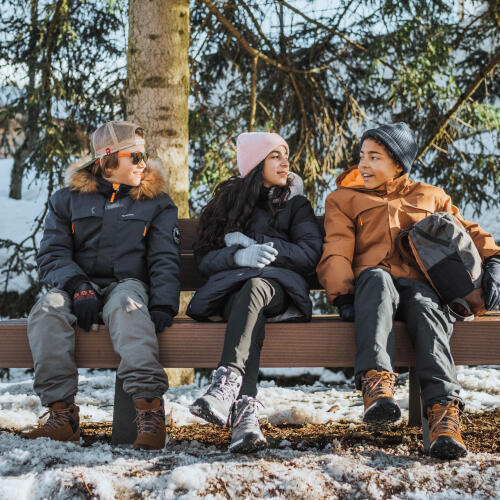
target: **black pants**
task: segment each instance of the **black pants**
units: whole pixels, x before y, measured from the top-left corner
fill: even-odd
[[[259,370],[261,349],[264,341],[266,318],[276,316],[283,312],[287,309],[289,301],[286,292],[278,282],[272,279],[252,278],[244,283],[237,292],[233,293],[225,305],[223,313],[227,323],[224,346],[219,366],[230,366],[240,371],[243,376],[243,382],[240,395],[257,396],[257,382]]]
[[[395,351],[393,325],[395,319],[404,321],[415,352],[416,370],[421,389],[423,403],[427,407],[437,402],[454,399],[461,401],[459,396],[460,386],[458,381],[449,343],[453,330],[454,318],[444,310],[438,297],[429,284],[407,278],[395,278],[388,272],[379,268],[370,268],[362,272],[356,280],[355,289],[355,330],[356,350],[355,372],[357,388],[361,388],[361,379],[364,373],[371,369],[393,371],[393,360]]]

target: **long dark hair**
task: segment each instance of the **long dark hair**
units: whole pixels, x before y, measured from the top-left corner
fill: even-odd
[[[216,186],[212,197],[200,214],[197,239],[193,246],[195,255],[200,258],[211,250],[224,247],[224,238],[225,234],[236,231],[246,234],[251,223],[251,216],[261,195],[263,184],[263,174],[264,160],[245,177],[234,176]],[[287,199],[290,193],[290,177],[285,187],[277,186],[272,188],[268,202],[268,206],[273,216],[273,224],[277,210]]]

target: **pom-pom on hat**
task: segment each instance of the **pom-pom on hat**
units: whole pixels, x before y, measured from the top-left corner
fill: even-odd
[[[279,134],[263,132],[247,132],[239,135],[237,139],[237,161],[239,172],[242,177],[246,176],[276,148],[280,146],[284,146],[288,155],[289,151],[287,143]]]

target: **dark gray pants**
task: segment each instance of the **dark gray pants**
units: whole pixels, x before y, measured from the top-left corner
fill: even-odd
[[[388,272],[379,268],[371,268],[363,271],[356,280],[354,305],[355,311],[355,338],[357,351],[355,365],[356,386],[360,389],[362,376],[370,369],[393,371],[393,363],[395,347],[394,340],[393,323],[395,319],[405,321],[410,339],[414,347],[416,363],[416,372],[420,383],[423,405],[427,407],[440,401],[448,401],[459,397],[460,388],[453,359],[450,350],[449,342],[453,331],[454,318],[444,310],[438,297],[429,284],[407,278],[395,278]]]
[[[244,377],[240,395],[256,396],[261,351],[265,335],[265,326],[266,318],[276,316],[286,310],[288,305],[287,294],[279,283],[273,279],[253,278],[246,282],[238,291],[231,295],[224,308],[224,317],[227,321],[224,345],[219,366],[230,366],[240,371]]]
[[[168,380],[159,360],[158,342],[154,326],[148,311],[148,291],[145,284],[135,279],[125,279],[98,290],[104,302],[102,314],[104,324],[108,327],[114,350],[121,358],[117,373],[123,381],[124,390],[134,398],[146,398],[161,397],[168,388]],[[75,330],[76,317],[72,311],[72,300],[64,290],[52,289],[38,300],[30,312],[27,331],[35,368],[34,389],[41,399],[42,405],[47,406],[56,401],[74,402],[78,381],[78,372],[74,356],[75,346]]]

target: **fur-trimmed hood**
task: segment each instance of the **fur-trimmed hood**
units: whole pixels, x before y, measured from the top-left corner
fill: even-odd
[[[140,185],[131,187],[129,191],[129,195],[133,200],[153,199],[166,192],[166,181],[160,165],[149,162],[143,172],[144,177]],[[79,169],[77,165],[71,165],[66,172],[66,182],[72,191],[77,191],[81,193],[93,193],[98,191],[99,181],[97,177],[87,168]]]

